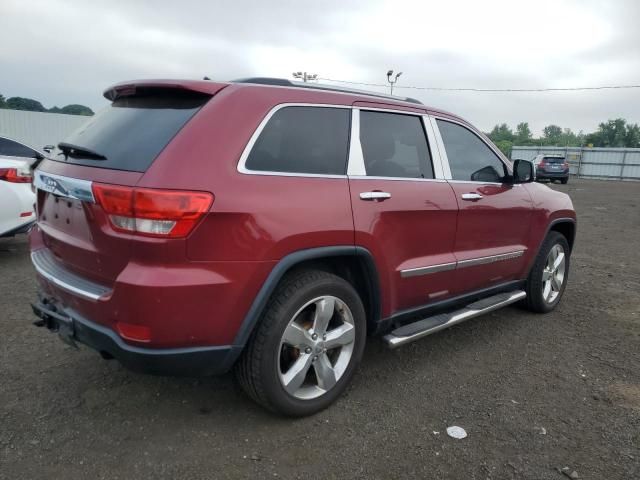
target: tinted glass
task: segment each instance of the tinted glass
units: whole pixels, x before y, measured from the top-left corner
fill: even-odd
[[[563,157],[544,157],[544,159],[545,163],[554,164],[562,164],[565,162],[565,158]]]
[[[453,179],[455,180],[489,182],[501,182],[506,174],[504,164],[497,156],[480,138],[465,127],[447,121],[437,120],[437,122],[447,155]]]
[[[433,178],[433,170],[428,145],[420,116],[406,115],[380,112],[360,111],[360,137],[367,176],[415,178]]]
[[[250,170],[310,174],[344,175],[346,171],[350,124],[350,109],[319,107],[294,107],[281,108],[271,118],[259,136],[244,165]]]
[[[150,93],[116,99],[111,105],[96,114],[70,136],[66,138],[65,142],[89,149],[106,157],[106,161],[89,158],[83,158],[80,153],[66,157],[58,148],[50,155],[56,160],[71,163],[111,169],[144,172],[175,135],[210,97],[189,92],[178,93],[174,90],[163,93]]]
[[[36,158],[36,152],[30,148],[11,140],[3,138],[0,138],[0,155],[19,157]]]

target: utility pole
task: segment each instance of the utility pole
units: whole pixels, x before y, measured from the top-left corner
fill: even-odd
[[[397,84],[398,79],[402,74],[402,72],[397,73],[392,81],[391,77],[393,76],[394,71],[392,70],[388,70],[387,75],[387,80],[390,85],[390,94],[393,95],[393,87],[396,82]]]
[[[306,83],[309,81],[317,80],[318,75],[316,74],[311,74],[306,72],[302,72],[298,71],[299,72],[294,72],[292,73],[293,77],[298,79],[302,79],[303,82]]]

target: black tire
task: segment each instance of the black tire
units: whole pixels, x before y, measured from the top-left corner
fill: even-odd
[[[526,290],[527,296],[524,304],[526,308],[534,312],[541,313],[547,313],[553,310],[559,303],[566,287],[569,276],[570,266],[570,249],[566,238],[558,232],[552,231],[546,237],[539,251],[526,283]],[[560,245],[564,251],[565,255],[565,273],[559,293],[555,299],[551,302],[546,301],[543,294],[543,273],[550,251],[556,245]]]
[[[243,390],[256,402],[268,409],[283,415],[297,417],[311,415],[326,408],[342,394],[350,382],[362,357],[366,338],[366,315],[361,299],[353,286],[340,277],[323,271],[313,270],[307,270],[289,274],[285,277],[270,299],[235,368],[236,377]],[[280,371],[281,340],[285,330],[300,308],[315,298],[328,295],[333,296],[343,301],[352,313],[355,336],[353,351],[346,369],[335,385],[321,396],[311,399],[299,399],[286,391],[279,377]]]
[[[568,183],[569,179],[567,176],[566,178],[562,178],[561,180],[561,184],[563,184],[563,185]]]

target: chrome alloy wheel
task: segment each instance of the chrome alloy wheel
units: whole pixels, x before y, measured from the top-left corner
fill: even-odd
[[[284,331],[280,344],[278,363],[278,372],[281,383],[286,391],[295,398],[307,400],[319,397],[331,389],[343,375],[348,367],[352,357],[356,335],[353,315],[346,303],[334,296],[321,296],[308,302],[296,312]]]
[[[560,245],[556,244],[551,249],[547,257],[546,263],[543,270],[542,279],[543,290],[542,295],[545,302],[549,304],[553,303],[559,295],[565,278],[565,273],[566,265],[564,248]]]

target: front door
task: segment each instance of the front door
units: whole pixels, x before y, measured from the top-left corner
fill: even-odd
[[[450,171],[450,184],[453,189],[459,208],[454,251],[457,259],[456,282],[462,292],[469,292],[517,279],[521,276],[525,265],[532,210],[532,200],[526,189],[508,182],[508,167],[493,149],[469,127],[457,122],[439,118],[436,123],[445,153],[443,161],[448,164]]]
[[[383,292],[390,292],[382,300],[382,316],[386,317],[398,311],[420,306],[450,296],[455,287],[455,257],[453,253],[458,205],[450,185],[443,179],[436,179],[422,114],[363,109],[354,109],[349,175],[355,232],[355,243],[368,249],[375,258]]]

